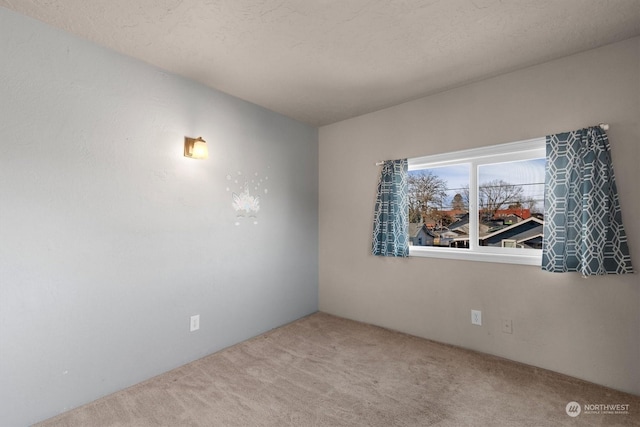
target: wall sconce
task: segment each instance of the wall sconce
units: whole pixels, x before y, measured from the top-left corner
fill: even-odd
[[[187,137],[185,137],[184,148],[184,156],[195,159],[208,159],[208,149],[205,141],[200,137],[195,139]]]

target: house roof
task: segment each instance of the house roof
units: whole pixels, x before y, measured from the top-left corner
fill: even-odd
[[[458,219],[458,220],[450,224],[449,223],[448,229],[453,230],[458,229],[468,225],[469,223],[469,214],[467,213],[463,215]]]
[[[426,228],[424,224],[424,223],[409,223],[409,229],[408,234],[409,232],[409,237],[416,237],[420,231],[424,228],[426,232]]]
[[[524,229],[528,228],[527,225],[531,222],[536,222],[542,226],[545,222],[533,216],[527,219],[522,221],[500,229],[496,231],[483,236],[482,235],[482,239],[488,239],[500,234],[502,234],[518,228],[522,228]]]
[[[534,238],[543,237],[543,225],[538,225],[537,227],[527,230],[523,232],[510,237],[511,239],[515,240],[519,243],[525,242]]]
[[[513,215],[519,217],[523,219],[527,219],[531,217],[531,213],[530,209],[522,208],[510,208],[506,209],[500,209],[495,212],[494,218],[500,218],[507,217]]]
[[[479,236],[481,240],[486,240],[504,234],[522,229],[523,231],[509,236],[509,239],[517,240],[520,243],[529,240],[533,238],[542,236],[544,221],[533,216],[520,222],[500,229],[488,234]],[[469,240],[469,234],[463,234],[453,240],[460,241]],[[465,227],[457,227],[458,230]],[[468,218],[466,224],[468,224]]]
[[[422,229],[427,235],[428,235],[432,237],[437,237],[436,236],[432,231],[428,229],[424,223],[409,223],[409,237],[413,238],[418,236],[418,235]]]

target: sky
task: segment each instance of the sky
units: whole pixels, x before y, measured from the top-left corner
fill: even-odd
[[[489,164],[479,166],[479,184],[481,184],[495,180],[502,180],[511,184],[523,185],[524,195],[525,198],[531,197],[539,202],[535,207],[542,212],[543,207],[544,191],[545,158],[540,159],[503,163]],[[469,184],[469,167],[466,163],[457,165],[425,169],[448,183],[448,199],[443,209],[451,208],[451,199],[458,193],[462,193],[462,189]],[[411,171],[410,173],[418,173],[422,171]]]

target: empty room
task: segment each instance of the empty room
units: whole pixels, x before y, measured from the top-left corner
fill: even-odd
[[[640,205],[640,0],[0,0],[0,427],[171,426],[640,426]]]

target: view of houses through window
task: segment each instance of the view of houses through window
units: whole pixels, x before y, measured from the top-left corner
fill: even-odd
[[[541,249],[544,219],[544,182],[545,158],[530,159],[489,164],[479,164],[476,169],[465,163],[409,171],[409,236],[411,246],[425,246],[469,249],[471,223],[477,224],[477,246],[487,246],[504,248]],[[477,203],[477,221],[470,222],[470,198],[477,195]],[[470,191],[470,174],[477,170],[477,186],[474,191]]]

